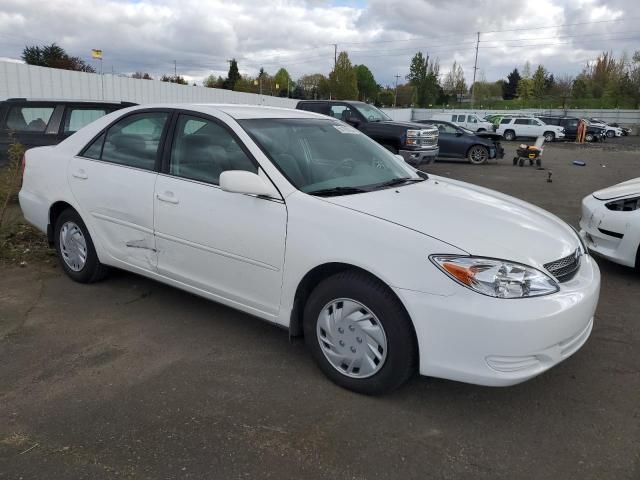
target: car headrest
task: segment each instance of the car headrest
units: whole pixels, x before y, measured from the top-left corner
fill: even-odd
[[[143,136],[134,134],[116,134],[111,136],[110,141],[114,146],[118,150],[126,150],[138,152],[142,152],[145,151],[146,144]]]

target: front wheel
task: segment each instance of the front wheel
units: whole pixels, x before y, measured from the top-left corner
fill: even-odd
[[[588,142],[593,142],[595,138],[593,134],[588,133],[587,135],[586,133],[585,140]]]
[[[506,141],[512,141],[516,138],[515,134],[516,133],[511,130],[506,130],[508,131],[505,131],[503,136]]]
[[[99,262],[94,245],[87,229],[79,214],[75,210],[69,209],[61,213],[55,224],[54,231],[54,244],[62,267],[67,275],[76,282],[85,283],[92,283],[102,279],[106,275],[108,268]]]
[[[310,295],[304,310],[304,329],[305,341],[320,369],[336,384],[359,393],[371,395],[389,392],[400,386],[414,373],[417,360],[417,348],[411,321],[399,301],[386,285],[372,277],[358,271],[345,271],[334,275],[321,282]]]
[[[545,142],[553,142],[555,139],[555,134],[552,132],[545,132],[544,135]]]
[[[615,132],[611,130],[609,130],[606,132],[606,136],[609,138],[613,138],[615,136]]]
[[[489,156],[489,152],[487,148],[483,146],[479,145],[475,145],[470,148],[467,156],[470,163],[477,165],[487,162]]]

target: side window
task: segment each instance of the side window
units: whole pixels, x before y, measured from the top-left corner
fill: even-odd
[[[257,167],[245,153],[228,130],[213,121],[187,115],[180,115],[177,124],[171,151],[170,173],[177,176],[200,181],[217,185],[221,173],[227,170],[243,170],[258,173]]]
[[[515,120],[514,124],[519,125],[529,125],[529,120],[527,119],[515,119]]]
[[[106,161],[128,166],[150,170],[154,170],[163,130],[169,114],[165,112],[146,112],[127,116],[109,128],[106,134],[100,159]],[[89,150],[93,150],[93,144],[83,153],[86,157]]]
[[[453,122],[457,122],[457,115],[452,115],[451,117],[451,121]]]
[[[467,121],[470,123],[477,123],[477,120],[475,116],[469,115],[467,117]]]
[[[511,121],[511,119],[509,118],[505,118],[500,121],[500,124],[509,124]]]
[[[457,132],[456,128],[452,125],[447,124],[443,123],[438,123],[437,126],[440,132],[443,133],[452,134],[456,134]]]
[[[64,123],[64,133],[72,133],[77,131],[92,122],[105,115],[108,112],[104,109],[76,108],[71,108],[67,110]]]
[[[103,133],[96,139],[83,151],[82,156],[85,157],[99,160],[101,157],[103,142],[104,144],[105,133]]]
[[[324,114],[327,115],[328,113],[328,105],[325,103],[304,103],[300,105],[299,109],[316,113]]]
[[[569,127],[573,128],[577,127],[578,123],[578,120],[572,119],[570,120],[568,120],[566,125]]]
[[[12,106],[7,115],[6,126],[8,129],[22,132],[29,132],[44,133],[55,107],[44,107]]]
[[[356,115],[353,109],[345,105],[332,105],[330,108],[330,115],[337,119],[344,121],[351,115],[355,116]]]

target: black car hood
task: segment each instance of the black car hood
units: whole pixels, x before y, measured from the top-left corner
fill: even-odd
[[[496,141],[500,141],[502,138],[502,136],[496,133],[492,132],[476,132],[475,135],[476,136]]]
[[[424,124],[412,122],[387,121],[386,121],[380,122],[373,122],[381,125],[398,126],[410,129],[422,129],[433,130],[437,131],[437,128],[435,126],[428,124]]]

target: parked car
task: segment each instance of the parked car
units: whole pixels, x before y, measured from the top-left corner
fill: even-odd
[[[608,138],[619,137],[623,135],[623,130],[616,126],[611,125],[604,121],[596,118],[588,118],[591,125],[599,127],[604,129]]]
[[[48,236],[59,256],[62,269],[73,280],[88,284],[104,277],[109,266],[134,272],[254,315],[288,329],[292,337],[303,334],[311,354],[323,372],[340,386],[368,394],[386,392],[400,385],[414,373],[485,385],[510,385],[532,378],[575,353],[589,338],[599,294],[600,272],[574,230],[560,219],[523,201],[477,186],[419,172],[362,133],[337,119],[299,110],[251,106],[178,104],[127,108],[100,118],[56,146],[30,149],[26,154],[20,202],[25,218]]]
[[[575,140],[577,136],[578,125],[581,119],[577,117],[559,116],[539,116],[538,119],[549,125],[561,126],[564,130],[566,140]],[[606,135],[604,128],[592,125],[587,120],[587,129],[585,139],[588,142],[592,142],[605,141]]]
[[[433,162],[438,154],[438,129],[412,122],[402,122],[394,121],[383,112],[374,106],[363,102],[349,101],[323,101],[300,101],[297,105],[297,109],[323,114],[339,119],[350,125],[376,141],[393,153],[401,155],[407,162],[413,165],[419,165]]]
[[[580,221],[580,233],[584,240],[587,247],[601,256],[619,264],[631,267],[640,268],[640,178],[637,178],[597,191],[582,200],[582,213]]]
[[[563,139],[565,135],[563,127],[552,125],[548,125],[538,119],[527,116],[520,116],[516,117],[506,117],[501,120],[496,132],[504,137],[505,140],[510,141],[520,137],[536,138],[542,136],[546,142],[551,142],[557,139]]]
[[[625,127],[619,124],[614,122],[614,123],[609,124],[614,127],[620,128],[622,132],[622,136],[626,136],[631,135],[631,128],[627,127]]]
[[[470,163],[477,164],[486,163],[489,159],[500,158],[504,158],[504,150],[501,145],[500,141],[502,137],[492,132],[474,132],[445,121],[435,120],[421,120],[417,122],[419,123],[437,126],[439,133],[439,146],[440,150],[439,157],[456,158],[466,158]]]
[[[490,122],[480,118],[474,113],[467,113],[453,112],[451,113],[437,113],[432,115],[431,119],[450,122],[475,132],[493,131],[493,124]]]
[[[135,104],[127,102],[113,102],[37,100],[33,100],[22,98],[12,98],[0,103],[0,166],[6,162],[7,149],[12,142],[16,141],[28,148],[39,146],[55,145],[87,124],[108,113]]]

